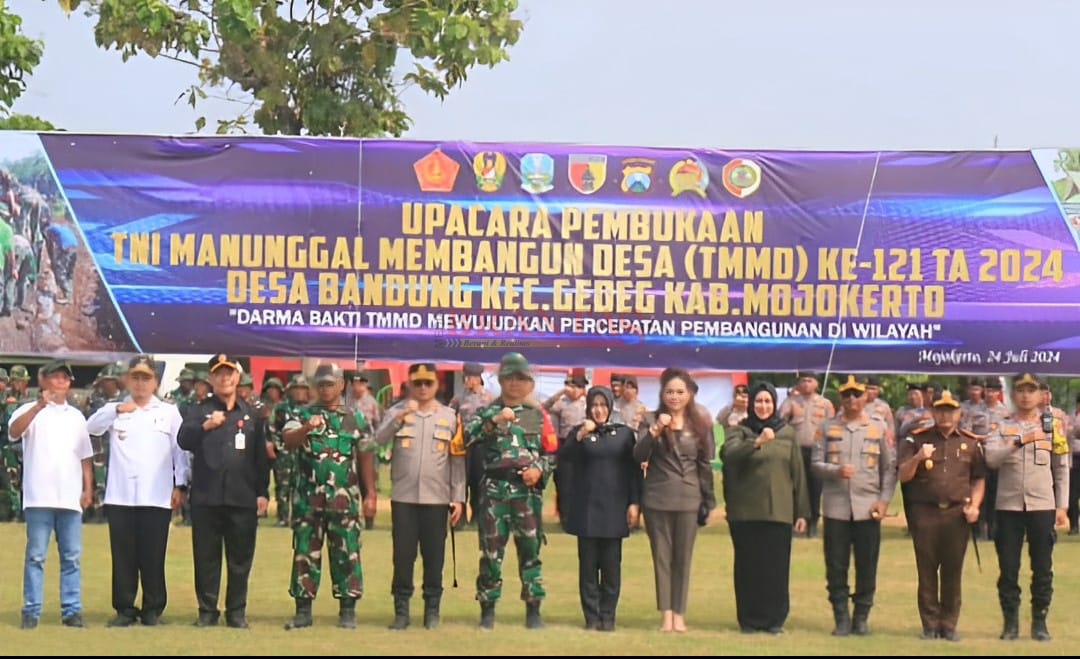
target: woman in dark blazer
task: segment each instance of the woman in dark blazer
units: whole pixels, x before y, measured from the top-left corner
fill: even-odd
[[[578,537],[579,589],[586,630],[613,631],[620,589],[622,540],[629,535],[629,529],[636,524],[639,511],[641,488],[641,469],[633,454],[636,435],[629,427],[620,423],[609,423],[614,409],[614,395],[607,387],[598,386],[590,389],[586,397],[586,421],[572,430],[558,453],[558,463],[571,465],[574,497],[570,499],[564,526],[567,532]]]
[[[804,532],[810,511],[802,454],[793,428],[779,417],[776,390],[771,384],[760,382],[751,387],[748,416],[737,426],[728,428],[721,454],[724,465],[723,484],[727,514],[734,551],[734,586],[739,626],[744,633],[759,631],[780,634],[789,611],[789,580],[792,530]]]
[[[661,632],[686,632],[684,616],[687,602],[692,552],[698,526],[704,524],[709,511],[715,507],[711,462],[715,449],[710,418],[697,411],[694,394],[696,385],[688,373],[682,369],[668,368],[661,375],[660,403],[655,415],[656,421],[642,432],[634,451],[635,460],[647,463],[643,494],[646,526],[653,558],[658,608],[662,613]]]

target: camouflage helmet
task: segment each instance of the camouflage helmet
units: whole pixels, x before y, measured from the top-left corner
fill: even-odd
[[[307,378],[303,374],[299,374],[292,377],[289,382],[286,391],[290,390],[294,388],[301,388],[310,389],[310,384]]]
[[[8,382],[10,378],[9,377],[7,370],[3,368],[0,368],[0,382]]]
[[[202,382],[208,385],[210,385],[209,375],[207,371],[203,370],[199,370],[194,372],[193,380],[196,382]]]
[[[504,355],[500,361],[498,374],[500,378],[516,375],[523,375],[532,381],[534,378],[530,364],[522,354],[515,352],[511,352]]]
[[[252,376],[248,373],[244,372],[241,375],[237,386],[244,386],[253,387],[253,380]]]
[[[98,382],[106,380],[118,380],[120,375],[125,371],[118,371],[116,364],[108,364],[100,370],[96,379]]]
[[[26,365],[13,365],[10,371],[10,380],[24,380],[28,381],[30,378]]]
[[[177,382],[181,382],[187,380],[195,380],[195,373],[192,369],[184,368],[180,372],[176,380]]]
[[[284,392],[284,386],[280,379],[275,377],[271,377],[264,382],[262,388],[262,392],[265,393],[268,389],[276,387],[280,392]]]

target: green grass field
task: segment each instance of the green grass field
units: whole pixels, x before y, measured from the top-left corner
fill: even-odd
[[[337,607],[326,584],[315,605],[315,627],[286,633],[281,625],[294,609],[286,590],[291,557],[290,532],[267,525],[260,529],[249,595],[249,631],[220,627],[202,630],[190,626],[196,616],[189,528],[173,527],[167,569],[170,599],[163,628],[110,629],[110,565],[106,526],[85,526],[82,577],[85,630],[68,629],[59,624],[57,557],[52,543],[46,565],[45,608],[38,630],[24,632],[18,629],[25,536],[21,524],[0,524],[0,551],[12,558],[0,566],[0,652],[7,654],[420,654],[618,654],[814,654],[818,655],[1009,654],[1074,654],[1080,636],[1080,541],[1065,536],[1055,552],[1055,600],[1049,616],[1053,642],[1041,645],[1027,639],[1029,610],[1022,610],[1022,640],[1008,643],[996,639],[1001,627],[995,585],[997,570],[993,546],[981,542],[983,570],[980,575],[970,548],[966,565],[960,644],[920,641],[915,598],[916,576],[911,542],[892,518],[883,534],[876,604],[871,617],[872,637],[837,639],[831,638],[831,611],[826,599],[821,539],[795,540],[792,565],[791,612],[784,636],[742,635],[737,629],[732,588],[731,549],[726,523],[714,520],[698,537],[686,635],[659,634],[648,543],[644,533],[635,533],[624,545],[623,586],[616,633],[584,632],[577,591],[576,540],[549,527],[549,543],[542,551],[547,599],[543,608],[547,629],[526,632],[514,557],[507,557],[506,597],[498,605],[496,631],[487,633],[474,628],[479,612],[473,593],[478,549],[475,530],[458,535],[458,589],[450,588],[449,546],[442,627],[430,632],[418,625],[423,601],[414,597],[413,628],[401,633],[385,629],[393,614],[390,595],[391,559],[388,501],[381,500],[377,528],[362,535],[366,596],[357,606],[358,630],[335,629]],[[1026,558],[1021,580],[1027,598]]]

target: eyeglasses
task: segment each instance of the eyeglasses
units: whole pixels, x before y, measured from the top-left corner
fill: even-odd
[[[434,386],[437,382],[430,380],[415,380],[411,382],[411,386],[424,387],[430,386]]]
[[[575,386],[575,383],[572,381],[565,381],[564,384],[566,386]]]
[[[840,393],[842,398],[858,397],[864,393],[856,390],[846,390]]]

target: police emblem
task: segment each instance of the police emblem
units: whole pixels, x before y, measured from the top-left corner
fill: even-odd
[[[569,156],[568,177],[571,184],[574,189],[584,194],[592,194],[601,188],[606,179],[606,165],[607,157],[602,155],[580,155],[574,154]]]
[[[702,162],[694,157],[679,160],[669,172],[669,181],[672,191],[672,196],[677,196],[683,192],[690,191],[705,199],[709,180],[708,170]]]
[[[625,193],[642,194],[651,189],[653,170],[656,160],[644,158],[626,158],[621,161],[623,177],[619,188]]]
[[[476,154],[472,162],[477,188],[483,192],[497,192],[501,186],[506,172],[506,159],[501,153],[493,151],[482,151]]]
[[[460,165],[452,158],[443,153],[439,147],[435,149],[415,162],[413,167],[421,191],[442,192],[448,192],[452,190]]]
[[[759,165],[751,160],[737,157],[725,165],[722,171],[722,183],[726,190],[738,198],[744,198],[749,196],[757,190],[761,182],[761,170]]]
[[[520,166],[521,186],[525,191],[534,194],[547,192],[553,189],[554,169],[554,160],[550,155],[539,153],[529,153],[522,157]]]

